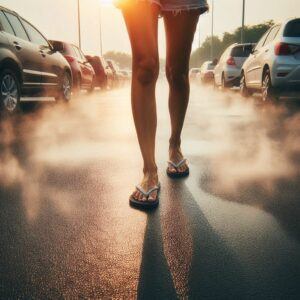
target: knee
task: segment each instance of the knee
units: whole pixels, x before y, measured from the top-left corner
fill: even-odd
[[[134,69],[136,76],[137,80],[143,85],[147,85],[157,81],[159,70],[159,65],[158,58],[147,58],[145,59],[141,59],[134,63]]]
[[[168,81],[170,85],[171,86],[175,88],[184,88],[189,84],[188,69],[177,67],[167,66],[166,69],[166,76]]]

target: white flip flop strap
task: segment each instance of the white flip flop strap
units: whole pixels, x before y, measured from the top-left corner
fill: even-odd
[[[146,192],[142,187],[138,185],[137,187],[136,185],[136,189],[140,192],[145,196],[148,197],[152,192],[157,191],[161,188],[160,187],[159,185],[152,188]]]
[[[187,159],[182,159],[179,163],[175,164],[174,162],[170,161],[167,162],[172,166],[177,169],[182,165],[187,162]]]

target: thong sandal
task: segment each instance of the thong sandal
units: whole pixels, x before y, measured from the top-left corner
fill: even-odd
[[[189,174],[189,170],[188,166],[186,170],[182,172],[178,170],[183,164],[187,164],[187,159],[183,159],[178,163],[177,164],[171,161],[168,161],[169,166],[168,167],[166,171],[167,175],[171,178],[180,178],[187,177]],[[170,167],[173,167],[176,171],[174,172],[170,171]]]
[[[146,200],[139,200],[131,196],[129,200],[131,206],[133,206],[139,208],[155,208],[158,206],[159,202],[159,194],[158,196],[161,187],[159,182],[158,185],[152,188],[147,191],[144,190],[140,185],[136,186],[137,191],[138,191],[144,196],[148,199]],[[158,191],[157,196],[155,200],[149,200],[149,195],[155,191]]]

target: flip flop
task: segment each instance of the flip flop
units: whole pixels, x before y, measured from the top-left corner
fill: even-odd
[[[147,209],[155,208],[158,206],[159,202],[159,194],[158,196],[161,187],[159,182],[158,185],[152,188],[147,191],[144,190],[140,185],[136,186],[136,189],[147,198],[147,200],[144,201],[136,199],[132,196],[129,198],[130,205],[139,208],[149,208]],[[152,192],[155,192],[153,191],[158,191],[156,199],[154,200],[149,201],[148,199],[149,197]]]
[[[178,163],[177,164],[171,161],[168,161],[169,166],[168,167],[166,171],[167,175],[171,178],[183,178],[189,176],[189,170],[188,166],[187,169],[183,172],[177,170],[185,163],[187,163],[187,159],[184,158]],[[170,170],[170,166],[174,168],[175,168],[176,172],[171,172]]]

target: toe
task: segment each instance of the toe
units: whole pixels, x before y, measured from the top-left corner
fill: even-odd
[[[177,172],[175,168],[172,166],[169,167],[169,172],[174,173],[176,173]]]
[[[155,192],[151,193],[148,199],[150,201],[154,201],[158,198],[157,197],[158,192],[157,191],[153,191]]]

